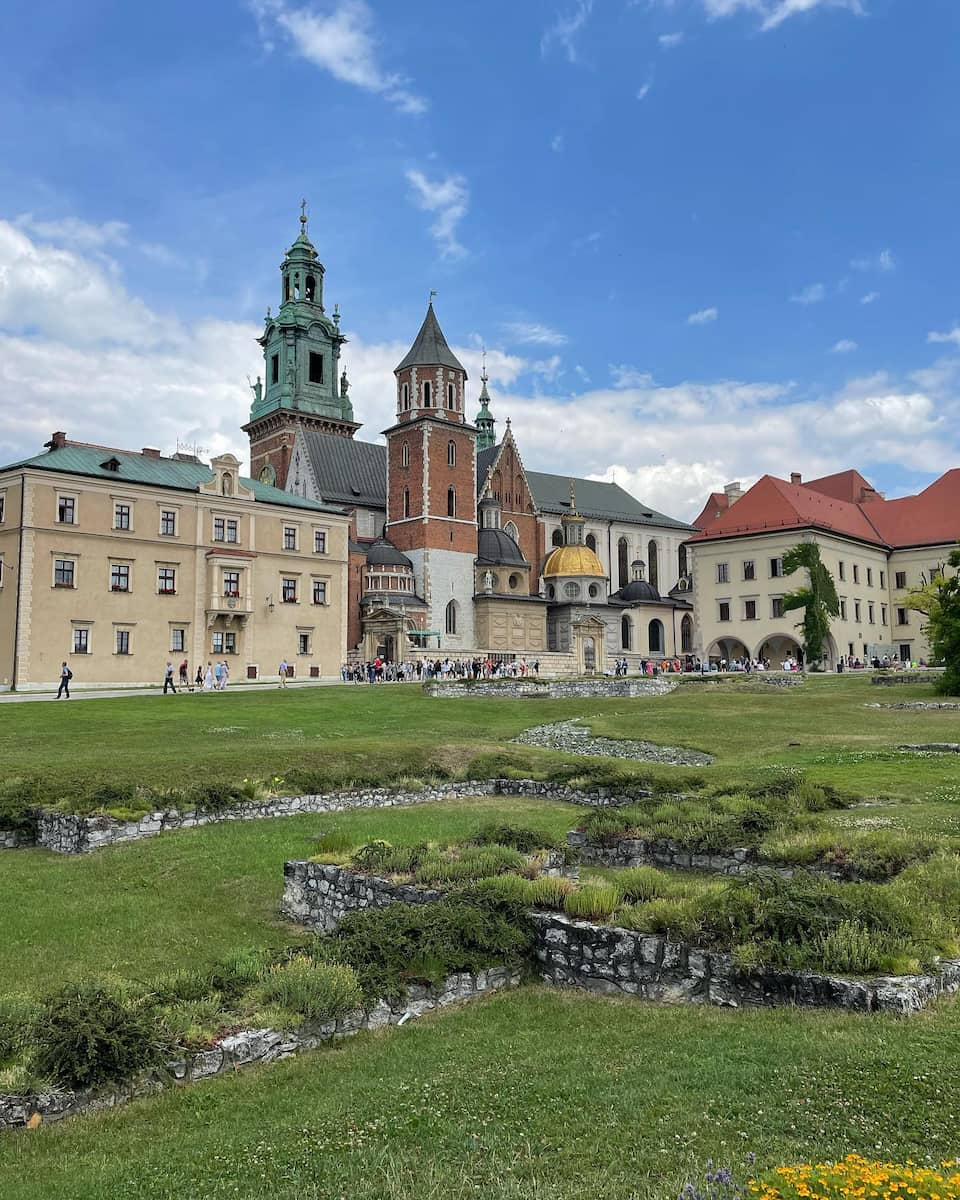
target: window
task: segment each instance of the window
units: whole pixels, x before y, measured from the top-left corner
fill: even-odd
[[[658,545],[655,540],[650,540],[648,544],[648,579],[650,583],[655,589],[659,589],[659,564]]]
[[[447,517],[456,517],[456,495],[455,490],[452,486],[448,488],[447,497]]]
[[[228,654],[236,654],[236,632],[225,632],[224,637],[224,652]]]
[[[120,564],[116,563],[111,565],[110,583],[112,592],[128,592],[130,589],[130,568],[128,564]]]
[[[319,529],[314,532],[314,552],[320,554],[325,554],[327,551],[327,532]]]
[[[213,540],[219,542],[225,541],[225,518],[215,517],[213,521]]]
[[[303,655],[310,655],[310,635],[307,633],[298,633],[298,654]]]
[[[455,387],[452,382],[447,384],[447,407],[452,410],[455,408]]]
[[[452,467],[456,465],[457,456],[456,451],[456,443],[452,440],[448,441],[447,454],[447,458],[448,466]]]
[[[175,594],[176,589],[175,582],[175,569],[170,567],[160,567],[158,570],[158,594],[171,595]]]
[[[597,543],[595,535],[592,533],[588,533],[585,539],[585,543],[588,548],[595,552],[597,548]]]
[[[861,604],[859,600],[855,600],[854,605],[854,617],[855,621],[860,622],[861,620]]]
[[[176,512],[173,510],[163,510],[161,513],[160,530],[160,534],[166,536],[172,536],[176,534]]]
[[[573,581],[565,583],[564,588],[564,594],[567,599],[574,600],[580,596],[580,585]]]
[[[223,571],[223,596],[230,598],[239,598],[240,594],[240,571]]]
[[[875,607],[873,603],[868,603],[868,621],[871,625],[875,623]]]
[[[860,572],[858,564],[853,564],[853,582],[858,585],[860,581]]]
[[[897,607],[897,626],[905,626],[909,624],[908,610],[903,607]]]
[[[939,564],[929,567],[928,577],[931,582],[938,579],[942,579],[944,574],[943,567]]]
[[[404,488],[403,493],[403,504],[402,508],[403,518],[409,518],[410,514],[410,493],[408,488]]]
[[[847,603],[845,599],[841,599],[839,603],[840,613],[841,620],[847,620]]]
[[[770,559],[770,576],[773,578],[778,578],[783,577],[783,567],[782,558],[778,557]]]
[[[404,410],[408,410],[410,406],[409,387],[409,383],[404,383],[402,386],[402,407]]]
[[[664,649],[664,626],[660,620],[655,619],[650,621],[648,629],[649,650],[651,654],[656,653],[663,653]]]
[[[678,574],[680,578],[686,577],[688,573],[688,557],[686,545],[681,545],[678,550]]]
[[[519,543],[519,534],[517,526],[510,520],[504,527],[504,531],[515,543]]]
[[[719,621],[724,622],[728,622],[730,619],[730,603],[727,601],[723,601],[718,604],[719,612]]]
[[[744,581],[751,581],[755,580],[755,563],[751,560],[747,560],[743,562],[743,577]]]
[[[54,583],[54,587],[64,587],[73,588],[75,585],[75,563],[71,560],[59,560],[55,560]]]
[[[838,565],[839,567],[839,577],[840,581],[846,581],[846,566],[844,561],[840,560]]]
[[[215,654],[222,654],[224,650],[224,636],[223,631],[213,631],[211,638],[211,651]]]
[[[510,590],[515,590],[520,586],[521,578],[517,573],[513,573],[509,576],[508,583]]]
[[[227,519],[226,524],[226,541],[229,543],[237,543],[239,539],[238,534],[238,521],[234,519]]]
[[[551,543],[553,547],[563,546],[563,534],[560,529],[556,529],[552,532],[551,539]]]
[[[728,563],[717,563],[717,583],[727,583],[729,580],[729,570]]]
[[[628,561],[629,557],[629,549],[626,537],[620,537],[617,544],[618,560],[618,588],[626,587],[629,581]]]
[[[782,618],[784,614],[783,601],[783,597],[775,597],[771,599],[771,616],[774,618]]]
[[[2,523],[4,519],[5,503],[5,494],[0,492],[0,523]]]
[[[631,635],[632,631],[630,619],[626,614],[621,619],[621,649],[626,650],[631,650]]]
[[[293,551],[297,550],[297,528],[292,526],[285,526],[283,532],[283,546],[284,550]]]
[[[283,603],[297,603],[297,581],[295,578],[283,577],[281,585],[281,598]]]
[[[130,652],[130,631],[125,629],[116,629],[116,653],[119,655],[128,655]]]
[[[76,654],[87,654],[89,651],[89,630],[85,628],[73,628],[72,652]]]
[[[270,380],[272,384],[277,384],[279,381],[279,354],[276,353],[271,356],[270,365]]]
[[[323,354],[311,351],[309,354],[308,375],[309,382],[315,384],[323,384],[324,380],[324,363]]]
[[[873,571],[871,567],[866,567],[866,578],[867,586],[872,587],[873,585]]]
[[[423,384],[423,403],[425,407],[431,407],[431,385],[429,381],[425,381]]]
[[[881,570],[879,573],[879,585],[882,589],[886,586],[885,581],[885,571]]]
[[[323,605],[327,603],[327,585],[326,581],[320,580],[314,580],[312,590],[313,604],[318,605]]]
[[[887,605],[881,605],[881,624],[885,627],[887,624]]]
[[[744,606],[744,620],[757,620],[757,602],[754,600],[746,600]]]
[[[236,632],[214,631],[211,636],[211,651],[215,654],[236,654]]]
[[[457,606],[456,601],[452,600],[447,603],[445,614],[445,630],[448,635],[455,635],[457,632]]]
[[[58,498],[58,523],[71,524],[75,524],[76,504],[75,497],[62,496]]]
[[[691,653],[693,649],[693,624],[689,615],[685,615],[681,622],[681,651],[684,653]]]
[[[401,467],[409,467],[410,455],[408,442],[404,441],[401,447]]]
[[[895,587],[898,589],[903,589],[907,587],[907,577],[905,571],[899,571],[895,573]]]
[[[182,652],[185,650],[186,636],[185,628],[175,627],[171,629],[171,651],[178,652]]]
[[[126,503],[116,503],[114,514],[114,528],[118,530],[131,530],[131,505]]]

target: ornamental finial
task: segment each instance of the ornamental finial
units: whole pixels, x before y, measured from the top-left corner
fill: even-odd
[[[307,225],[308,219],[306,210],[307,208],[307,202],[305,198],[301,200],[301,211],[299,219],[301,226],[301,234],[306,237],[307,231]]]
[[[574,480],[570,478],[569,483],[570,507],[571,513],[576,513],[577,509],[576,509],[575,486]]]
[[[482,363],[481,380],[484,384],[488,381],[488,377],[486,369],[486,359],[487,353],[485,347],[482,347]]]

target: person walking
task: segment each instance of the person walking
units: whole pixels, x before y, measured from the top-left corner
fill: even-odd
[[[196,688],[202,688],[204,681],[204,677],[202,664],[198,665],[198,666],[194,683]]]
[[[286,688],[287,684],[288,665],[285,658],[280,661],[278,670],[279,680],[279,687]]]
[[[213,676],[212,665],[208,661],[203,680],[203,691],[213,691]]]
[[[229,679],[230,670],[227,660],[222,661],[221,690],[226,690]]]
[[[180,663],[179,670],[179,680],[181,687],[187,687],[189,683],[189,672],[188,661],[186,658]]]
[[[218,691],[222,690],[222,680],[223,666],[219,659],[214,668],[214,689]]]
[[[56,698],[60,699],[62,694],[66,699],[70,699],[69,687],[69,683],[72,678],[72,672],[68,666],[67,662],[63,660],[60,675],[60,683]]]
[[[164,677],[163,694],[166,695],[169,689],[175,695],[177,690],[174,684],[174,670],[172,662],[168,661],[166,665]]]

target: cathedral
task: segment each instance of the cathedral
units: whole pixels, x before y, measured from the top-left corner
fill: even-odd
[[[446,341],[431,300],[412,346],[395,369],[396,417],[377,443],[361,440],[341,355],[344,342],[337,305],[329,316],[324,305],[324,270],[301,213],[301,230],[281,264],[281,301],[275,316],[268,310],[261,338],[265,372],[252,386],[253,402],[248,423],[252,477],[303,499],[344,508],[350,515],[347,623],[347,656],[400,660],[419,655],[538,660],[556,672],[604,670],[618,657],[635,667],[640,660],[681,657],[694,651],[691,584],[684,544],[694,527],[651,510],[616,484],[527,470],[509,419],[498,439],[485,367],[472,421],[467,372]]]

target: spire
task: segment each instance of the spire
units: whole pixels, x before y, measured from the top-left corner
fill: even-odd
[[[571,478],[569,482],[569,512],[561,514],[561,523],[563,527],[565,545],[583,545],[584,531],[585,520],[577,510],[575,490],[575,481]]]
[[[437,320],[432,301],[435,292],[431,292],[427,312],[419,332],[410,350],[394,371],[400,371],[413,366],[445,366],[462,372],[466,379],[466,373],[462,365],[450,349]]]
[[[496,444],[495,427],[495,421],[489,409],[490,398],[487,387],[488,377],[486,366],[486,352],[485,347],[482,352],[482,359],[480,403],[480,408],[474,422],[480,432],[477,441],[477,452],[492,448]]]

